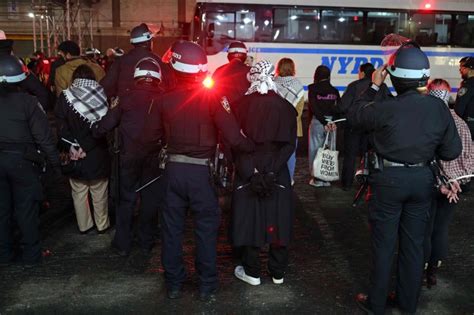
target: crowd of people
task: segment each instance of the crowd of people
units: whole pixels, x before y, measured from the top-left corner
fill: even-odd
[[[153,53],[153,35],[145,23],[131,30],[132,49],[125,54],[119,48],[109,52],[114,58],[106,67],[97,61],[98,51],[89,48],[82,57],[80,48],[74,41],[65,41],[58,46],[60,58],[51,65],[51,73],[44,86],[12,53],[13,40],[0,39],[0,263],[9,264],[14,260],[12,229],[16,224],[21,232],[22,260],[25,265],[35,265],[41,261],[38,225],[41,196],[40,170],[47,164],[54,176],[68,176],[79,232],[85,234],[96,228],[99,234],[110,231],[109,186],[116,198],[115,231],[111,245],[118,255],[128,256],[134,245],[134,213],[139,206],[137,245],[144,255],[149,255],[155,243],[155,233],[159,221],[161,228],[161,256],[169,299],[180,298],[186,277],[182,245],[186,215],[189,209],[193,216],[196,247],[196,268],[199,279],[199,299],[206,301],[217,291],[218,283],[216,246],[221,214],[217,195],[225,185],[224,178],[232,178],[230,239],[236,256],[235,277],[251,285],[261,284],[260,250],[269,246],[268,270],[274,284],[283,284],[287,267],[294,214],[293,193],[296,147],[303,134],[301,118],[305,104],[303,85],[296,77],[294,60],[285,57],[275,65],[265,59],[249,65],[246,45],[234,41],[228,48],[228,62],[212,74],[216,84],[212,90],[201,84],[208,74],[207,55],[199,45],[183,40],[175,42],[162,59]],[[369,313],[383,314],[390,294],[390,273],[397,240],[399,245],[396,298],[399,307],[406,312],[415,312],[424,273],[428,286],[436,285],[436,271],[447,255],[449,222],[463,186],[467,191],[469,179],[474,170],[472,139],[474,124],[474,57],[461,58],[460,69],[463,80],[453,109],[449,109],[451,88],[444,79],[429,80],[429,59],[415,42],[406,42],[396,51],[387,65],[375,70],[370,62],[360,66],[359,79],[350,84],[342,97],[330,81],[331,69],[323,65],[316,66],[313,84],[308,86],[308,158],[312,187],[326,187],[332,184],[314,176],[313,162],[327,135],[335,136],[338,127],[333,121],[344,116],[344,158],[340,188],[351,191],[358,157],[365,155],[370,167],[368,200],[373,262],[369,292],[357,296],[358,305]],[[57,125],[57,140],[53,137],[45,111],[52,108]],[[398,96],[393,96],[384,81],[388,75]],[[114,185],[108,183],[112,172]],[[108,139],[114,139],[112,151]],[[49,91],[55,96],[52,105]]]

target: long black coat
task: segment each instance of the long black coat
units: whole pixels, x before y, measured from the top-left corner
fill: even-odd
[[[255,93],[244,97],[240,103],[237,114],[239,122],[243,131],[256,145],[256,151],[250,154],[236,153],[236,174],[232,204],[233,209],[232,230],[232,240],[235,246],[253,246],[260,247],[269,243],[285,246],[289,243],[293,220],[293,206],[291,182],[287,165],[287,161],[295,149],[296,141],[296,120],[297,112],[291,104],[271,90],[266,96]],[[256,195],[250,188],[248,184],[255,168],[261,173],[275,172],[277,179],[277,183],[283,187],[276,186],[271,196],[263,198]]]
[[[70,145],[61,140],[62,137],[70,141],[77,140],[81,147],[86,153],[86,157],[80,160],[80,170],[70,177],[83,180],[92,180],[108,178],[110,171],[110,156],[108,150],[106,138],[104,137],[97,139],[93,137],[90,123],[86,121],[77,113],[73,109],[67,102],[63,93],[61,93],[57,101],[55,112],[58,130],[58,136],[60,147],[65,151],[69,150]]]

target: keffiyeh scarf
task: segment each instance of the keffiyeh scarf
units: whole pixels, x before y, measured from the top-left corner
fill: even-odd
[[[75,79],[71,86],[63,92],[69,105],[72,106],[73,110],[79,114],[84,120],[88,121],[91,125],[96,122],[100,121],[101,118],[106,115],[108,109],[107,100],[104,89],[95,80],[85,79]]]
[[[304,88],[300,81],[296,78],[291,76],[281,77],[279,76],[275,78],[275,83],[277,87],[278,94],[284,98],[289,102],[295,107],[299,101],[304,95]]]
[[[275,83],[273,79],[273,74],[274,68],[273,64],[269,61],[265,60],[261,60],[253,66],[251,67],[247,76],[248,81],[251,83],[250,87],[244,95],[248,95],[257,92],[261,94],[267,94],[270,89],[277,92],[277,88]]]
[[[447,105],[448,105],[450,96],[450,92],[446,90],[436,89],[434,89],[429,91],[429,94],[438,98],[442,100]]]

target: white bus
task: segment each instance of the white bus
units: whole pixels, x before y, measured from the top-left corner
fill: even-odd
[[[359,66],[367,61],[378,67],[386,62],[386,56],[380,45],[385,35],[395,33],[417,41],[430,58],[431,68],[431,78],[443,78],[449,81],[455,94],[460,82],[458,67],[460,58],[467,56],[474,56],[474,0],[357,0],[213,0],[197,1],[192,26],[192,39],[204,47],[208,55],[211,71],[226,62],[226,48],[231,41],[238,40],[242,41],[247,45],[250,54],[256,60],[267,59],[275,63],[281,58],[288,57],[295,61],[297,68],[297,75],[305,85],[312,83],[315,68],[322,63],[332,69],[331,77],[332,84],[342,92],[350,82],[356,79]]]

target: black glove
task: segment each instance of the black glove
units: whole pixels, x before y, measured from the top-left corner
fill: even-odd
[[[265,190],[265,195],[266,197],[270,196],[273,192],[276,186],[277,180],[275,173],[271,172],[264,174]]]
[[[262,197],[264,195],[266,188],[264,177],[261,173],[255,173],[251,176],[250,181],[250,187],[252,191],[256,193],[259,197]]]

